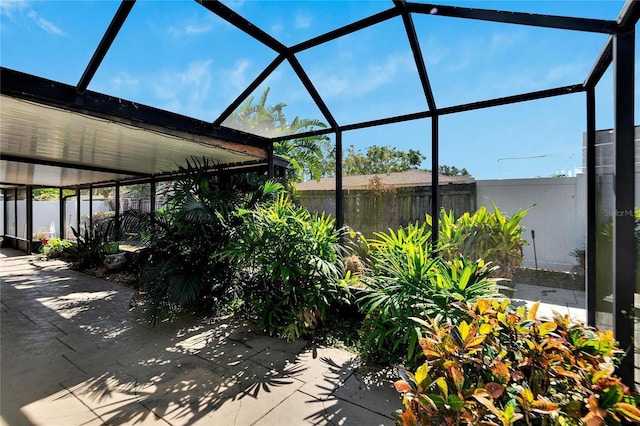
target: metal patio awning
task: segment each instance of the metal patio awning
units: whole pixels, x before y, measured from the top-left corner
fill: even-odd
[[[4,187],[26,185],[53,187],[71,187],[164,175],[174,171],[192,157],[205,158],[221,167],[231,167],[267,165],[270,142],[257,136],[220,128],[209,123],[116,98],[88,91],[80,95],[74,87],[3,68],[0,71],[1,90],[0,100],[0,180]]]

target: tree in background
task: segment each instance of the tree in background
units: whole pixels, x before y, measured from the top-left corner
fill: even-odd
[[[329,136],[323,135],[300,138],[295,138],[295,134],[324,128],[327,128],[326,124],[316,119],[301,119],[296,116],[293,120],[288,121],[283,111],[286,104],[281,102],[271,106],[266,105],[270,88],[266,88],[258,102],[254,104],[255,97],[251,96],[231,115],[229,127],[270,138],[286,135],[292,135],[292,139],[274,143],[274,153],[290,161],[289,180],[299,182],[306,178],[318,179],[322,176],[323,166],[323,149],[327,149],[329,145]]]
[[[33,190],[33,201],[55,201],[59,200],[59,188],[37,188]],[[75,190],[64,189],[63,192],[63,197],[73,195],[75,194]]]
[[[453,166],[444,165],[440,165],[439,168],[439,173],[440,175],[451,176],[467,176],[470,174],[469,173],[466,168],[458,169],[457,167]]]
[[[399,172],[414,169],[418,169],[420,165],[426,158],[420,151],[411,149],[406,152],[390,146],[379,146],[375,145],[368,147],[364,153],[351,145],[347,150],[343,162],[343,175],[350,175],[380,174],[384,173]],[[335,147],[328,142],[322,146],[323,151],[322,168],[321,177],[335,176]],[[454,166],[442,165],[439,168],[439,174],[449,176],[465,176],[470,174],[465,167],[460,169]],[[430,173],[431,169],[419,169]]]
[[[420,165],[426,158],[420,151],[411,149],[407,152],[399,150],[393,147],[373,145],[368,147],[364,153],[360,150],[356,150],[352,144],[347,150],[346,155],[343,161],[343,171],[344,175],[356,175],[377,174],[399,172],[414,169],[418,169]]]

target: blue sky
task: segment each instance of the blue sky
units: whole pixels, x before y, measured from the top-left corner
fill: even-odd
[[[88,89],[210,121],[214,120],[277,55],[192,1],[138,1]],[[447,18],[435,15],[413,16],[437,105],[442,107],[583,82],[607,38],[603,35]],[[522,178],[571,173],[582,166],[582,135],[585,128],[584,93],[440,117],[440,163],[468,169],[476,178]],[[300,53],[299,60],[339,124],[343,125],[427,109],[411,53],[399,18]],[[2,66],[71,84],[76,84],[119,4],[114,1],[0,1],[0,62]],[[391,0],[363,1],[239,1],[223,2],[286,45],[292,45],[393,6]],[[403,150],[418,149],[428,157],[423,167],[431,167],[429,119],[343,133],[343,143],[363,150],[370,145],[391,145]],[[559,1],[439,2],[449,5],[608,19],[616,19],[624,1]],[[257,91],[257,95],[270,86],[269,103],[285,102],[287,117],[324,119],[286,61]],[[612,127],[612,78],[610,70],[598,87],[598,128]]]

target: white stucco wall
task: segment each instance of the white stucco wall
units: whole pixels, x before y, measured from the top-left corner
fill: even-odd
[[[530,244],[524,247],[524,259],[523,266],[536,267],[537,257],[537,268],[569,271],[577,262],[569,253],[576,248],[584,248],[586,231],[586,175],[580,174],[576,177],[520,179],[498,180],[477,180],[477,197],[478,207],[483,205],[492,210],[491,200],[502,210],[510,215],[521,210],[530,209],[521,223],[527,228],[523,236]],[[531,230],[535,231],[535,254],[532,235]]]

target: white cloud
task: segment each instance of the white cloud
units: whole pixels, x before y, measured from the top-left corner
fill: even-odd
[[[491,54],[496,54],[503,53],[515,46],[524,46],[527,40],[527,34],[525,30],[521,30],[519,31],[513,31],[508,33],[502,32],[496,32],[491,35],[488,52]]]
[[[38,15],[35,11],[32,10],[28,12],[27,16],[33,20],[40,28],[49,33],[55,35],[65,35],[65,32],[63,31],[54,24],[42,17]]]
[[[548,70],[545,77],[545,82],[549,83],[566,82],[581,82],[586,74],[586,67],[578,63],[572,63],[568,64],[565,64],[553,67]]]
[[[427,40],[425,45],[421,47],[425,61],[427,65],[436,65],[440,63],[445,59],[450,56],[451,50],[446,44],[438,41],[437,38],[433,36],[429,36]]]
[[[205,104],[211,95],[211,60],[203,60],[189,63],[185,69],[179,70],[174,69],[170,70],[166,70],[150,78],[150,82],[155,98],[162,102],[161,107],[184,114],[194,116],[202,116]]]
[[[245,59],[246,60],[240,60],[235,63],[233,68],[225,72],[227,75],[226,81],[239,90],[243,90],[248,84],[248,80],[246,74],[246,72],[250,65],[250,61]]]
[[[0,14],[5,16],[12,17],[15,13],[23,11],[29,7],[28,1],[24,0],[0,0]]]
[[[211,30],[212,26],[208,24],[203,24],[195,25],[191,24],[186,26],[184,32],[189,35],[194,34],[199,34],[208,32]]]
[[[31,8],[31,2],[26,0],[0,0],[0,15],[12,19],[17,15],[25,16],[32,20],[40,28],[50,34],[62,36],[67,34],[63,30],[50,21],[44,18]]]
[[[278,22],[270,26],[270,34],[277,37],[278,36],[282,34],[284,30],[284,25],[280,22]]]
[[[228,7],[235,10],[242,8],[245,2],[244,0],[230,0],[222,2],[225,3],[227,7]]]
[[[318,72],[311,72],[312,80],[317,86],[321,94],[326,97],[349,96],[362,96],[374,91],[392,82],[396,79],[401,78],[403,74],[415,74],[415,66],[411,54],[406,52],[392,54],[386,57],[383,62],[361,66],[356,68],[336,67]]]
[[[305,29],[310,27],[311,25],[312,20],[311,16],[306,15],[301,12],[298,12],[295,17],[294,24],[295,28],[300,29]]]
[[[119,91],[123,89],[135,89],[139,84],[139,80],[125,71],[119,73],[111,79],[111,84],[113,88]]]
[[[156,81],[155,90],[156,96],[162,99],[175,98],[178,94],[185,93],[185,89],[190,89],[192,93],[188,97],[195,98],[205,96],[210,86],[210,70],[211,60],[190,62],[185,70],[169,70],[165,71],[156,77]]]
[[[173,38],[179,38],[185,36],[191,36],[208,33],[213,29],[213,24],[209,22],[198,22],[196,23],[188,23],[181,26],[171,26],[168,30]]]

